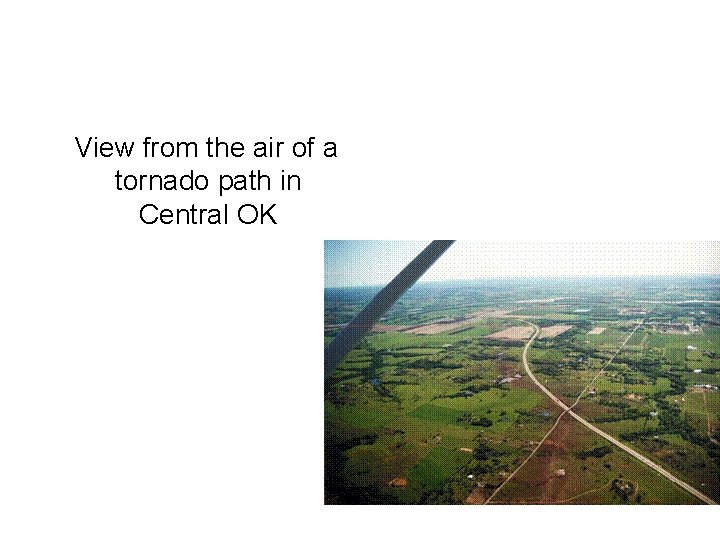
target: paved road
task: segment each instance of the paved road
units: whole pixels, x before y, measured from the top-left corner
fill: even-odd
[[[597,376],[589,384],[583,391],[573,405],[569,406],[552,393],[535,377],[530,368],[527,357],[527,352],[530,345],[539,332],[539,328],[535,325],[530,323],[534,327],[535,333],[523,351],[523,362],[526,372],[536,385],[554,402],[559,406],[568,414],[596,433],[610,442],[628,453],[669,480],[687,491],[707,504],[717,504],[714,500],[675,476],[651,460],[595,426],[577,414],[572,409],[579,401],[587,389],[595,380]],[[613,360],[630,339],[634,333],[642,323],[637,325],[626,339],[618,350],[608,362],[608,364]]]

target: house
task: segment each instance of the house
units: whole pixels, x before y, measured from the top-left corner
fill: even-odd
[[[693,373],[702,373],[702,369],[695,369],[694,368]]]
[[[696,347],[692,345],[688,345],[687,348],[687,350],[694,350],[698,349]]]

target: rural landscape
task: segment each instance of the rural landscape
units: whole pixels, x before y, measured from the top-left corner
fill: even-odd
[[[720,499],[720,278],[707,276],[494,278],[417,283],[410,288],[347,356],[325,381],[325,504],[714,504]],[[325,288],[325,340],[326,344],[372,299],[380,287],[358,286]]]

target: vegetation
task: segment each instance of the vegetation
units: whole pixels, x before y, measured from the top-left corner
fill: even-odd
[[[661,303],[689,297],[718,301],[720,285],[716,280],[613,279],[576,282],[566,280],[460,283],[413,286],[381,321],[391,331],[372,333],[346,358],[325,384],[325,502],[343,504],[448,504],[484,499],[525,460],[553,426],[560,410],[529,380],[522,364],[522,343],[487,338],[491,333],[526,323],[514,317],[522,316],[540,326],[571,324],[572,329],[555,337],[535,340],[528,356],[534,373],[548,389],[571,404],[584,391],[575,411],[716,500],[720,500],[720,340],[720,305],[712,303]],[[532,502],[545,493],[562,493],[576,504],[645,504],[698,502],[693,497],[581,425],[551,438],[501,491],[497,502]],[[369,301],[376,289],[326,289],[325,343]],[[418,335],[401,329],[447,319],[456,319],[481,310],[501,310],[510,313],[479,318],[447,332]],[[646,320],[617,355],[618,349],[640,319]],[[674,324],[693,326],[693,332],[675,330]],[[519,303],[540,298],[573,300]]]

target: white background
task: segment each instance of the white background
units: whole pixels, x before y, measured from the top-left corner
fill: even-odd
[[[379,508],[323,507],[322,378],[323,238],[428,238],[594,240],[716,239],[720,102],[718,8],[714,2],[624,2],[309,2],[195,3],[173,2],[42,2],[4,5],[1,24],[2,308],[0,370],[0,536],[8,538],[267,538],[304,533],[317,538],[420,537],[563,534],[593,538],[657,531],[684,536],[692,524],[710,524],[710,509]],[[147,226],[139,222],[136,209],[145,201],[177,206],[218,203],[216,196],[116,192],[111,179],[115,169],[245,169],[267,165],[251,161],[187,162],[79,158],[74,136],[139,141],[148,134],[158,140],[223,138],[245,141],[270,137],[289,141],[313,136],[339,142],[338,160],[274,160],[267,168],[296,168],[304,177],[301,193],[234,195],[232,201],[277,201],[278,226]]]

